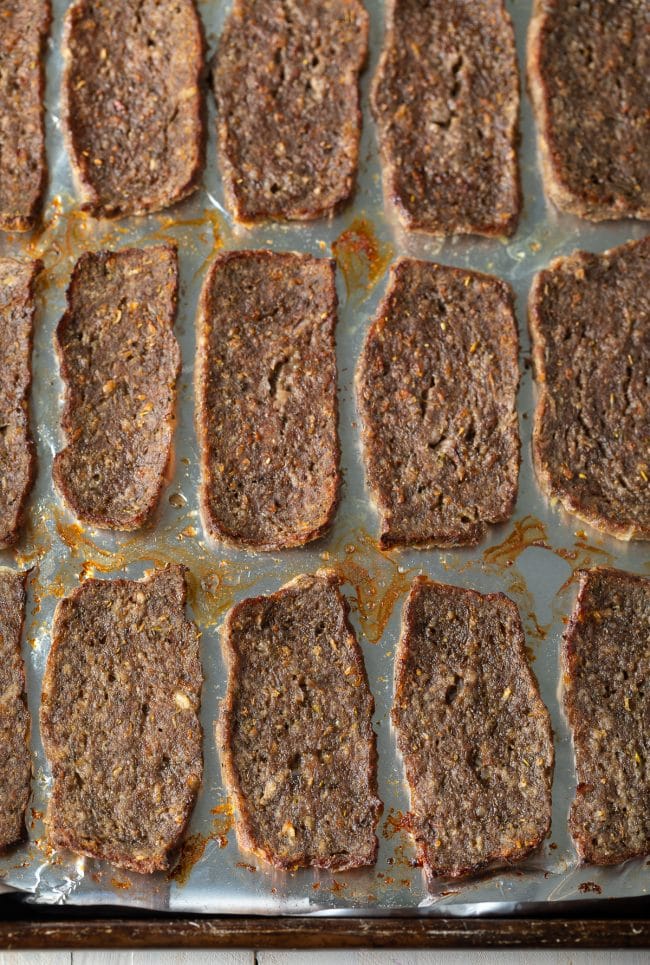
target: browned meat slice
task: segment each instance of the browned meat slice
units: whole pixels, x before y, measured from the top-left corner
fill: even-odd
[[[0,230],[24,231],[34,227],[39,216],[47,182],[47,163],[45,149],[44,114],[44,51],[51,20],[50,0],[3,0],[0,9]]]
[[[125,216],[161,210],[189,195],[197,189],[205,162],[205,127],[203,94],[204,44],[202,29],[194,0],[75,0],[66,14],[64,46],[65,69],[63,91],[65,131],[72,162],[81,190],[85,208],[100,217]]]
[[[530,24],[528,48],[528,79],[537,121],[544,187],[549,198],[561,209],[592,220],[627,217],[650,218],[650,126],[647,121],[650,110],[650,7],[646,0],[589,0],[535,0],[534,14]]]
[[[169,460],[174,421],[175,385],[180,368],[180,352],[173,331],[177,303],[178,269],[175,248],[165,246],[83,254],[76,264],[68,290],[68,307],[57,328],[56,341],[66,393],[62,425],[68,446],[54,458],[53,477],[59,491],[80,520],[102,527],[128,531],[142,525],[157,506]]]
[[[235,0],[219,44],[213,78],[218,115],[219,156],[223,172],[227,204],[239,222],[249,223],[267,219],[306,220],[329,215],[349,199],[355,187],[361,123],[358,82],[367,55],[368,16],[360,0]]]
[[[516,229],[521,203],[517,153],[518,134],[519,80],[513,29],[502,0],[427,2],[420,0],[389,0],[386,39],[372,88],[372,105],[377,124],[386,198],[392,200],[405,227],[437,235],[462,234],[511,235]]]
[[[237,808],[237,833],[240,846],[279,868],[318,867],[340,871],[375,864],[378,846],[375,830],[381,810],[376,781],[376,743],[371,721],[375,705],[368,686],[362,654],[348,619],[348,607],[332,575],[301,576],[271,596],[250,598],[231,609],[222,638],[229,667],[227,693],[223,704],[218,735],[225,778]]]
[[[22,262],[9,258],[0,258],[0,548],[8,547],[18,536],[24,515],[25,504],[33,483],[36,463],[34,446],[29,427],[29,396],[32,377],[31,363],[35,306],[34,299],[34,286],[36,277],[42,266],[40,262]]]
[[[648,403],[650,379],[650,236],[598,255],[576,252],[568,258],[558,258],[536,276],[529,299],[529,316],[538,393],[533,436],[533,456],[539,484],[548,497],[593,526],[620,539],[650,539],[650,407]]]
[[[517,606],[503,594],[482,595],[474,591],[418,579],[414,584],[404,608],[402,633],[396,660],[395,698],[392,716],[411,794],[410,826],[427,876],[461,877],[492,865],[518,861],[538,848],[550,829],[553,743],[549,717],[526,659],[523,632]]]
[[[120,867],[144,873],[168,868],[169,856],[183,837],[202,778],[202,731],[198,716],[202,678],[198,630],[184,615],[186,588],[183,567],[173,566],[144,580],[88,580],[57,606],[43,687],[40,727],[54,782],[46,819],[50,846],[110,861]]]
[[[369,330],[357,370],[357,394],[362,423],[367,482],[381,515],[381,541],[383,546],[428,545],[446,546],[474,544],[484,537],[487,525],[509,519],[518,494],[519,442],[516,409],[518,336],[510,286],[495,277],[421,261],[401,259],[392,267],[388,291]]]
[[[217,540],[263,550],[297,547],[322,535],[330,526],[337,504],[340,486],[334,330],[338,313],[333,262],[304,255],[263,251],[236,251],[218,257],[207,275],[200,302],[196,375],[197,427],[202,453],[202,512],[205,531]]]
[[[30,794],[31,760],[28,742],[30,723],[25,697],[25,676],[21,645],[25,608],[25,574],[15,573],[1,566],[0,571],[0,851],[22,839],[25,828],[25,814]]]
[[[569,826],[582,859],[593,864],[615,864],[636,856],[650,854],[650,759],[648,737],[650,706],[647,683],[650,676],[650,580],[614,569],[598,568],[579,572],[580,589],[571,620],[564,635],[565,709],[573,734],[576,761],[577,791],[570,811]]]

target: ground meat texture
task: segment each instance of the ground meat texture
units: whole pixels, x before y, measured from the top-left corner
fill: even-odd
[[[368,52],[368,16],[360,0],[235,0],[220,41],[213,76],[214,91],[217,103],[219,156],[223,172],[227,205],[239,222],[250,223],[262,220],[307,220],[330,215],[350,198],[355,186],[361,125],[358,80]]]
[[[394,203],[405,227],[441,236],[454,234],[511,235],[516,229],[521,203],[517,155],[519,94],[519,79],[512,23],[501,0],[449,0],[443,3],[435,0],[390,0],[384,47],[373,83],[371,99],[378,130],[385,196]]]
[[[388,290],[367,335],[357,371],[357,396],[361,417],[367,482],[381,516],[381,542],[384,547],[416,545],[454,546],[475,544],[485,535],[487,524],[509,519],[518,494],[519,440],[516,409],[518,339],[510,286],[495,277],[421,261],[401,259],[392,267]]]
[[[378,846],[375,830],[381,811],[376,778],[376,742],[371,721],[374,708],[361,652],[348,619],[348,607],[333,576],[301,576],[273,595],[249,598],[230,610],[222,635],[229,670],[227,691],[221,711],[218,735],[224,776],[237,808],[237,835],[240,846],[279,868],[317,867],[340,871],[371,865],[376,861]]]
[[[30,794],[31,760],[28,741],[29,737],[30,721],[25,698],[25,677],[21,646],[25,607],[25,574],[13,572],[3,567],[0,571],[0,851],[23,838],[25,827],[25,814]]]
[[[411,794],[411,812],[407,819],[416,841],[419,858],[429,878],[437,876],[460,877],[494,865],[518,861],[538,848],[550,829],[553,744],[549,717],[526,659],[523,630],[516,605],[503,594],[482,595],[474,591],[419,579],[414,583],[404,608],[402,632],[396,659],[395,694],[392,716]]]
[[[23,231],[33,228],[39,217],[47,182],[44,123],[44,50],[51,20],[50,0],[3,0],[0,10],[0,230]]]
[[[26,501],[33,484],[35,472],[35,449],[29,426],[29,395],[32,378],[31,363],[35,306],[34,299],[34,286],[37,275],[42,266],[40,262],[22,262],[9,258],[0,258],[0,548],[5,548],[17,539],[22,524]]]
[[[650,111],[650,5],[644,0],[536,0],[529,33],[528,54],[529,85],[536,116],[544,185],[548,197],[561,209],[595,221],[612,218],[633,217],[650,218],[650,126],[647,119]]]
[[[340,483],[336,385],[337,379],[334,333],[337,314],[334,262],[305,255],[240,250],[217,257],[206,278],[200,302],[196,375],[197,427],[202,456],[201,512],[206,533],[221,541],[264,551],[302,545],[322,535],[330,526],[339,497]]]
[[[64,42],[65,73],[63,82],[64,124],[69,150],[86,209],[101,217],[125,216],[161,210],[193,193],[198,186],[205,162],[205,129],[203,85],[204,43],[200,19],[193,0],[76,0],[67,11]]]
[[[564,637],[564,706],[573,734],[576,762],[577,787],[569,818],[569,827],[582,859],[593,864],[615,864],[636,856],[650,854],[650,758],[648,740],[650,705],[648,682],[650,678],[650,580],[614,569],[598,568],[579,572],[580,588],[576,604]]]
[[[88,580],[57,606],[43,685],[41,727],[46,754],[52,770],[53,786],[46,818],[50,846],[106,860],[120,867],[144,873],[167,869],[170,855],[181,840],[190,817],[202,778],[202,731],[198,716],[202,678],[198,629],[184,617],[186,589],[183,567],[173,566],[144,580]]]
[[[101,527],[129,531],[142,525],[157,506],[169,460],[174,421],[175,385],[180,368],[180,351],[172,330],[177,306],[178,271],[176,250],[167,245],[148,248],[83,254],[76,264],[68,290],[68,307],[56,331],[56,344],[66,389],[62,428],[68,445],[54,459],[53,478],[60,493],[80,520]]]
[[[529,314],[538,397],[533,434],[533,457],[540,486],[553,502],[559,500],[565,508],[598,529],[620,539],[650,539],[650,411],[647,400],[650,375],[650,236],[598,255],[581,252],[556,260],[536,277],[530,293]]]

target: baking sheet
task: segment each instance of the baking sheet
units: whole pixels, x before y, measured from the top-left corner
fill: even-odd
[[[4,885],[27,892],[35,902],[120,905],[187,912],[282,914],[492,914],[526,910],[526,902],[557,902],[648,894],[650,861],[636,860],[614,869],[579,868],[565,825],[575,785],[570,739],[558,703],[560,636],[576,594],[572,574],[577,567],[606,563],[647,574],[648,547],[610,540],[545,502],[536,488],[530,460],[530,432],[533,403],[525,304],[532,275],[554,257],[581,247],[597,252],[644,234],[643,224],[626,222],[595,226],[558,213],[543,200],[529,102],[522,96],[522,173],[525,208],[516,238],[507,241],[472,239],[435,240],[405,235],[383,209],[374,128],[368,111],[368,90],[383,32],[383,2],[366,0],[371,17],[371,58],[362,84],[364,117],[359,190],[353,206],[330,222],[298,226],[269,225],[249,231],[234,227],[225,209],[215,155],[214,108],[210,99],[208,163],[201,190],[190,200],[161,215],[115,222],[97,221],[79,212],[59,124],[60,40],[65,0],[54,0],[54,26],[47,66],[47,137],[51,179],[44,228],[32,235],[2,235],[0,253],[43,258],[34,357],[33,421],[38,451],[38,479],[30,501],[27,530],[16,549],[0,553],[0,564],[31,569],[24,643],[34,756],[33,799],[28,813],[29,841],[0,860]],[[171,560],[190,567],[190,613],[202,631],[205,779],[178,865],[170,875],[141,876],[117,870],[104,863],[48,851],[42,822],[50,780],[38,729],[40,683],[50,643],[49,631],[56,602],[86,575],[136,577]],[[519,498],[513,520],[492,530],[479,548],[449,551],[380,552],[376,546],[377,521],[364,489],[352,381],[362,339],[385,287],[387,264],[400,253],[496,273],[515,286],[520,333],[522,381],[519,400],[522,458]],[[194,314],[200,285],[215,252],[246,246],[337,256],[340,315],[337,338],[340,394],[340,423],[345,481],[343,501],[330,536],[308,549],[260,556],[206,544],[197,512],[198,455],[193,423]],[[218,633],[227,608],[247,595],[272,592],[294,576],[323,566],[333,566],[344,578],[376,703],[380,795],[386,807],[379,826],[380,856],[375,869],[340,874],[306,871],[289,874],[270,870],[237,849],[231,809],[219,773],[213,725],[226,684]],[[539,854],[524,863],[463,884],[443,882],[428,893],[408,835],[400,827],[409,802],[389,720],[394,652],[399,632],[401,606],[413,577],[419,574],[486,592],[504,590],[521,609],[530,656],[554,724],[556,754],[552,832]],[[112,535],[80,527],[53,495],[51,459],[62,444],[58,426],[62,388],[52,346],[53,330],[64,308],[65,288],[75,259],[84,250],[164,241],[178,243],[182,282],[177,332],[183,355],[174,461],[155,522],[139,534]],[[211,53],[230,3],[208,0],[199,4]],[[530,0],[508,2],[515,23],[522,76]]]

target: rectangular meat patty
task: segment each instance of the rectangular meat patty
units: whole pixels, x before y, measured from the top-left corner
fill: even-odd
[[[513,27],[502,0],[426,2],[419,0],[389,0],[387,32],[371,93],[372,108],[377,123],[385,198],[391,200],[406,228],[441,236],[457,234],[510,235],[516,230],[521,204],[517,151],[518,135],[519,79]]]
[[[65,66],[62,92],[66,141],[86,209],[100,217],[119,217],[161,210],[193,193],[198,186],[205,162],[205,110],[203,90],[204,52],[203,31],[194,0],[176,0],[167,4],[154,0],[75,0],[67,11],[63,49]]]
[[[372,726],[374,702],[368,686],[363,657],[348,618],[348,606],[332,575],[301,576],[272,595],[246,599],[229,612],[222,639],[228,664],[228,682],[218,732],[224,777],[237,809],[237,833],[239,845],[277,867],[287,869],[310,866],[340,871],[375,864],[378,846],[375,830],[382,807],[377,795],[377,764],[376,741]]]
[[[201,447],[202,478],[201,495],[203,522],[207,534],[220,541],[261,550],[279,549],[302,545],[321,536],[330,526],[339,497],[340,481],[337,423],[337,377],[334,334],[337,315],[334,262],[305,255],[259,251],[237,251],[218,256],[207,275],[200,300],[196,373],[197,429]]]
[[[54,459],[53,477],[58,490],[79,519],[96,526],[126,531],[140,527],[152,513],[159,500],[169,459],[174,425],[175,385],[180,369],[180,352],[173,330],[177,306],[178,268],[175,248],[165,245],[150,248],[84,253],[76,263],[68,289],[68,306],[56,330],[56,346],[66,390],[62,426],[67,445]]]
[[[492,276],[402,257],[391,269],[389,286],[368,333],[357,369],[357,396],[362,422],[366,479],[381,516],[381,542],[383,546],[447,546],[476,544],[485,536],[487,524],[508,520],[514,508],[518,488],[519,440],[516,409],[518,337],[511,288],[504,282]]]
[[[408,819],[427,876],[461,877],[496,864],[516,862],[538,848],[548,833],[551,820],[551,789],[554,754],[550,721],[525,655],[523,630],[517,606],[501,593],[484,596],[474,591],[432,582],[422,577],[415,582],[404,607],[402,631],[396,661],[393,721],[411,795],[411,812]]]
[[[3,0],[0,9],[0,230],[23,231],[33,228],[39,217],[47,182],[47,164],[45,148],[44,113],[44,54],[51,21],[50,0]]]
[[[577,787],[569,818],[569,827],[582,859],[593,864],[616,864],[632,857],[650,854],[650,748],[648,744],[650,656],[650,580],[625,572],[600,567],[579,573],[580,589],[571,620],[564,634],[564,706],[573,734],[576,763]]]
[[[183,838],[202,778],[202,731],[198,716],[202,679],[198,630],[185,616],[186,585],[183,566],[172,566],[142,581],[89,579],[57,605],[52,632],[52,642],[43,682],[41,727],[46,753],[54,779],[46,820],[50,846],[109,861],[120,867],[143,873],[167,869],[171,853]]]
[[[219,43],[213,77],[218,116],[218,142],[227,204],[237,220],[246,224],[266,220],[307,220],[330,215],[352,196],[356,179],[360,138],[359,75],[368,54],[368,15],[359,0],[235,0]]]
[[[0,258],[0,549],[8,546],[18,538],[23,519],[26,501],[33,484],[36,463],[35,450],[29,426],[29,396],[32,377],[32,350],[35,307],[34,294],[35,280],[42,266],[39,261],[23,262],[8,258]]]
[[[536,0],[528,38],[528,80],[538,128],[538,138],[545,192],[558,208],[592,220],[628,217],[650,219],[650,126],[647,120],[650,109],[650,86],[647,81],[650,64],[650,9],[646,0],[589,0]]]
[[[25,697],[25,675],[21,647],[25,608],[25,586],[26,574],[0,567],[0,852],[22,838],[25,830],[25,814],[30,794],[31,762],[29,743],[30,720]]]
[[[650,236],[597,255],[579,251],[554,261],[534,279],[529,301],[529,318],[538,395],[533,434],[533,455],[538,482],[548,497],[598,529],[620,539],[650,539],[650,407],[647,400],[650,375]]]

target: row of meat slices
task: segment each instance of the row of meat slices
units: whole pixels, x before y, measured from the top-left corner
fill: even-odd
[[[522,208],[518,156],[519,75],[512,23],[502,1],[423,3],[418,0],[392,0],[388,7],[385,39],[371,90],[386,194],[406,227],[434,234],[512,235]],[[361,123],[359,76],[368,55],[369,14],[359,0],[234,0],[217,47],[211,78],[217,107],[218,147],[226,203],[238,221],[305,220],[331,215],[352,197],[357,177]],[[163,209],[197,190],[205,167],[205,35],[194,0],[75,0],[66,13],[62,53],[65,65],[61,93],[64,131],[85,208],[100,216],[125,216]],[[590,218],[649,217],[650,201],[646,115],[648,107],[646,10],[635,0],[584,4],[577,0],[536,0],[529,31],[528,73],[547,194],[562,209]],[[51,16],[49,0],[10,0],[3,18],[0,58],[5,74],[19,79],[0,90],[0,227],[25,231],[37,223],[48,178],[43,120],[44,56]]]
[[[59,603],[55,615],[40,708],[41,731],[53,779],[46,820],[49,844],[144,873],[167,869],[188,824],[203,777],[203,736],[199,716],[202,675],[198,629],[184,615],[186,588],[183,567],[171,566],[142,580],[88,580]],[[235,806],[239,846],[278,868],[320,867],[339,871],[373,865],[378,851],[376,829],[382,808],[377,789],[377,752],[372,720],[374,707],[363,660],[336,577],[327,572],[299,577],[272,595],[244,599],[229,612],[222,635],[229,678],[217,732],[224,779]],[[460,877],[518,861],[538,849],[550,831],[554,752],[550,719],[527,661],[517,605],[501,593],[486,595],[419,577],[406,600],[396,662],[392,718],[410,792],[411,810],[405,821],[428,877]],[[578,599],[564,635],[564,707],[574,738],[577,784],[568,824],[581,859],[594,864],[614,864],[649,852],[647,752],[650,580],[620,571],[600,568],[581,572]],[[20,643],[24,615],[25,575],[0,570],[0,619],[3,751],[0,760],[0,844],[6,848],[21,838],[30,789],[29,726]]]
[[[368,487],[380,514],[382,547],[475,545],[484,537],[488,526],[510,519],[517,499],[520,447],[517,411],[518,337],[512,290],[502,279],[472,271],[403,258],[391,270],[388,288],[368,331],[357,367],[356,386]],[[325,534],[334,518],[341,487],[335,336],[337,309],[334,262],[305,255],[259,251],[231,251],[216,258],[207,275],[199,304],[195,374],[197,430],[201,453],[201,505],[205,535],[239,547],[270,551],[303,545]],[[650,236],[598,255],[581,253],[558,259],[535,277],[529,297],[529,318],[538,395],[532,446],[538,481],[545,495],[600,530],[623,540],[650,537],[649,405],[650,333],[647,293],[650,282]],[[56,343],[66,392],[61,424],[67,445],[54,459],[53,476],[58,492],[81,521],[105,529],[136,530],[153,514],[160,497],[172,443],[176,382],[182,359],[173,331],[177,303],[178,271],[176,250],[168,246],[84,254],[77,262],[68,289],[68,307],[56,330]],[[17,539],[36,465],[27,412],[31,370],[35,264],[0,258],[0,467],[0,546]]]

